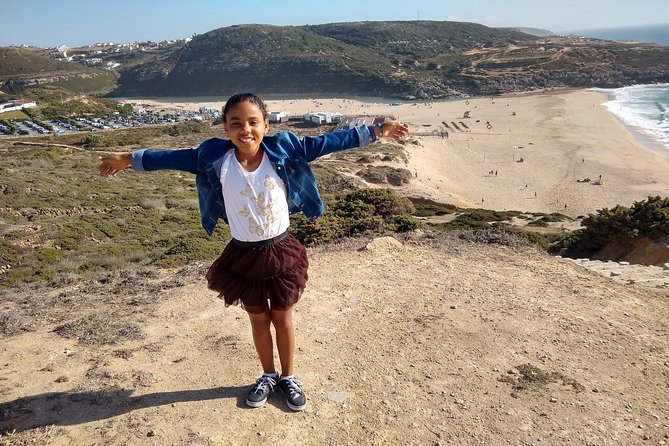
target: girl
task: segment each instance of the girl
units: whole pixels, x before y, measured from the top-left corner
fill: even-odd
[[[294,376],[295,333],[291,311],[304,290],[307,279],[308,262],[305,248],[287,232],[290,213],[302,212],[312,220],[323,214],[324,205],[319,195],[314,176],[307,163],[320,156],[347,149],[365,146],[381,137],[403,138],[408,132],[408,125],[398,122],[386,122],[373,126],[362,126],[321,136],[300,138],[287,131],[269,137],[268,109],[259,97],[248,92],[230,97],[223,108],[224,128],[229,139],[211,138],[192,149],[157,151],[142,149],[127,153],[117,153],[101,158],[100,172],[101,176],[114,176],[129,166],[138,171],[173,169],[195,173],[202,224],[208,235],[212,234],[219,218],[229,223],[232,239],[207,273],[208,288],[217,291],[227,306],[240,303],[249,316],[256,350],[264,372],[249,392],[246,402],[249,407],[261,407],[277,385],[285,395],[288,407],[295,411],[305,410],[306,398],[301,384]],[[280,376],[275,369],[270,325],[274,325],[281,370]]]

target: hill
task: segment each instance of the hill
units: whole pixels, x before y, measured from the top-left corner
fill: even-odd
[[[546,29],[535,28],[523,27],[513,27],[511,28],[497,28],[504,30],[511,30],[539,37],[544,37],[553,36],[558,34]]]
[[[582,87],[617,87],[631,84],[669,81],[669,47],[611,42],[592,39],[561,37],[540,38],[513,30],[495,29],[471,23],[448,22],[409,21],[405,22],[362,22],[304,26],[239,25],[217,29],[195,37],[191,42],[172,51],[166,51],[121,68],[116,96],[156,96],[227,95],[239,91],[250,90],[265,94],[342,95],[367,95],[412,98],[435,98],[466,95],[487,95],[547,88]]]
[[[428,444],[573,444],[626,445],[662,442],[668,431],[666,359],[669,347],[666,295],[652,289],[620,284],[524,246],[491,246],[448,236],[441,238],[378,239],[371,242],[351,241],[325,249],[310,250],[310,281],[295,314],[298,342],[296,369],[310,400],[305,413],[289,413],[278,393],[262,409],[246,410],[243,402],[249,385],[259,372],[246,315],[237,307],[226,308],[203,284],[203,263],[166,274],[152,269],[101,274],[96,280],[3,296],[4,306],[34,326],[0,339],[4,364],[0,426],[17,432],[0,437],[2,445],[93,444],[261,445]]]
[[[117,73],[107,70],[97,69],[83,66],[77,63],[62,62],[50,59],[46,50],[35,48],[0,47],[0,90],[7,92],[14,92],[21,91],[28,87],[49,85],[81,93],[109,92],[118,77]]]

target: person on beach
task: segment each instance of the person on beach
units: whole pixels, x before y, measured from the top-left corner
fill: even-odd
[[[288,407],[296,412],[306,409],[307,400],[301,384],[294,376],[295,330],[292,315],[294,306],[300,298],[307,282],[308,261],[305,247],[287,232],[291,213],[302,212],[312,221],[323,213],[324,205],[308,162],[326,154],[367,145],[383,137],[398,139],[408,135],[408,125],[395,121],[361,126],[315,137],[299,137],[287,130],[268,137],[269,125],[267,107],[259,97],[249,92],[230,96],[223,109],[223,123],[228,139],[212,138],[204,141],[196,148],[169,150],[136,150],[129,153],[115,153],[102,157],[99,170],[102,176],[115,176],[129,166],[138,171],[172,169],[195,173],[202,224],[208,235],[212,234],[220,218],[229,225],[232,239],[207,271],[206,278],[210,289],[219,293],[226,306],[240,304],[249,316],[254,344],[263,372],[249,391],[245,404],[251,407],[261,407],[277,385],[285,396]],[[275,367],[270,325],[274,325],[281,370],[280,376]]]

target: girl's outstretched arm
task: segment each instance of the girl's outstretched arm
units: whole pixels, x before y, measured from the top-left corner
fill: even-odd
[[[400,139],[406,136],[409,131],[408,124],[397,121],[389,121],[379,125],[359,125],[350,130],[343,130],[319,136],[300,138],[293,134],[287,133],[292,139],[293,146],[303,151],[305,157],[308,162],[327,154],[357,147],[363,147],[369,145],[372,141],[377,140],[381,137]]]
[[[131,167],[136,171],[148,171],[170,169],[196,173],[199,148],[184,148],[186,149],[166,150],[160,150],[138,149],[131,152],[120,152],[100,157],[101,162],[100,167],[100,175],[105,176],[115,176],[127,167]],[[201,146],[207,143],[206,140]]]
[[[130,166],[131,162],[131,152],[121,152],[103,156],[99,158],[101,161],[99,169],[101,176],[115,176],[126,168]]]

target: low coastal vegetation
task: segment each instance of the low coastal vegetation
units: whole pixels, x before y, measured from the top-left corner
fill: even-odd
[[[0,174],[3,218],[0,222],[0,287],[13,287],[32,282],[56,284],[135,266],[167,268],[179,267],[194,261],[209,261],[216,257],[231,235],[223,224],[210,240],[200,226],[194,176],[166,170],[147,175],[129,171],[117,178],[102,178],[97,175],[99,147],[123,150],[142,145],[160,148],[193,146],[203,139],[220,134],[220,128],[205,122],[185,122],[169,126],[129,129],[96,133],[29,138],[35,145],[7,146],[16,139],[6,140]],[[360,174],[341,174],[332,164],[315,162],[314,169],[326,202],[327,212],[314,223],[299,215],[292,216],[291,232],[307,246],[326,244],[344,238],[396,233],[458,231],[463,239],[514,246],[520,243],[530,243],[552,252],[570,256],[590,256],[612,242],[643,237],[655,240],[669,236],[669,200],[654,196],[629,208],[604,209],[583,219],[584,229],[569,233],[556,226],[572,218],[559,213],[547,214],[460,208],[423,199],[403,197],[389,187],[366,188]],[[397,147],[389,146],[390,153],[400,157]],[[57,142],[66,146],[38,146]],[[369,152],[362,155],[369,157],[379,155]],[[387,179],[378,186],[392,183]],[[318,132],[325,129],[309,129]]]
[[[581,221],[583,228],[571,233],[554,246],[551,250],[573,258],[584,257],[590,257],[613,245],[620,246],[622,250],[632,250],[637,242],[645,240],[651,242],[662,242],[666,245],[669,238],[669,198],[663,198],[659,196],[650,196],[645,200],[634,203],[631,207],[617,206],[611,209],[605,208],[600,210],[595,214],[590,214]]]
[[[134,266],[178,267],[190,262],[211,260],[217,256],[229,237],[229,230],[223,224],[209,240],[200,227],[194,177],[177,172],[158,172],[148,175],[128,171],[118,178],[102,178],[96,175],[99,152],[53,147],[11,147],[0,169],[3,218],[0,227],[3,236],[0,242],[0,287],[14,287],[29,282],[63,283],[76,277],[91,277],[104,272]],[[484,228],[519,214],[472,209],[465,210],[446,205],[413,203],[388,188],[351,190],[339,196],[327,195],[327,213],[313,224],[300,215],[293,216],[291,232],[306,245],[324,244],[342,238],[399,232]],[[434,224],[425,221],[423,217],[457,213],[452,223]],[[168,131],[161,135],[171,141],[179,138]],[[116,132],[106,132],[110,140],[117,140]],[[197,132],[202,129],[188,127],[188,131]]]

